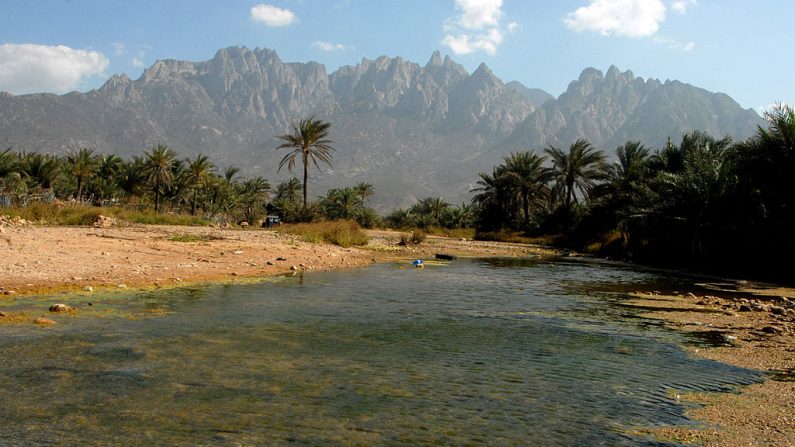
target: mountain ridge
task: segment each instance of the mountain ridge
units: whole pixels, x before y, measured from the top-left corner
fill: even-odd
[[[287,132],[296,120],[311,116],[332,122],[331,135],[337,149],[334,166],[312,175],[315,191],[361,181],[374,183],[377,193],[375,204],[381,209],[409,205],[413,200],[433,194],[456,202],[467,198],[479,171],[487,171],[507,153],[522,150],[540,150],[549,144],[565,146],[582,137],[609,153],[628,139],[639,139],[653,148],[662,145],[669,136],[676,140],[684,131],[700,129],[721,137],[727,134],[739,139],[752,135],[761,119],[754,111],[742,109],[729,95],[711,92],[681,82],[639,78],[612,65],[605,73],[589,67],[557,99],[540,89],[530,89],[517,82],[504,83],[483,63],[472,74],[450,58],[435,51],[424,66],[398,57],[363,58],[358,64],[344,66],[330,73],[318,62],[283,62],[274,49],[233,47],[218,50],[211,60],[194,62],[169,59],[156,61],[135,80],[124,74],[111,76],[100,88],[83,93],[19,95],[0,94],[0,136],[5,144],[26,150],[58,152],[74,146],[85,146],[129,156],[156,144],[168,144],[185,157],[204,152],[218,165],[242,165],[246,175],[262,175],[276,182],[286,174],[276,175],[276,136]]]

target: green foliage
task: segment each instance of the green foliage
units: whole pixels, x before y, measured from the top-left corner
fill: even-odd
[[[310,117],[293,126],[293,133],[277,137],[285,142],[275,149],[292,149],[281,161],[278,170],[286,165],[291,173],[299,156],[303,169],[303,206],[307,208],[307,193],[308,172],[310,160],[319,170],[318,160],[331,166],[332,154],[335,149],[331,146],[333,142],[327,138],[329,133],[330,124]]]
[[[399,244],[403,246],[414,245],[420,244],[425,241],[427,236],[426,232],[420,229],[414,229],[411,233],[407,234],[400,234]]]
[[[356,222],[348,220],[340,220],[336,221],[327,221],[310,223],[290,224],[282,225],[277,231],[297,235],[308,242],[319,243],[323,242],[329,243],[343,247],[361,246],[367,244],[369,239]]]
[[[582,140],[575,142],[567,153],[553,147],[546,150],[551,166],[534,166],[543,173],[531,180],[519,159],[531,157],[512,154],[490,174],[480,173],[473,201],[478,207],[477,238],[519,242],[534,234],[558,234],[554,242],[612,257],[624,257],[648,263],[720,272],[724,274],[741,273],[784,279],[789,273],[777,260],[779,251],[790,252],[795,246],[795,201],[791,193],[791,174],[795,169],[795,113],[790,107],[779,106],[766,115],[770,127],[758,129],[757,136],[736,144],[729,138],[715,138],[702,131],[685,132],[678,144],[671,141],[653,153],[637,141],[630,141],[616,148],[616,162],[604,164],[604,155]],[[517,192],[518,178],[527,179],[528,187],[549,191],[549,201],[537,200],[528,211]],[[406,214],[394,213],[394,219],[406,218]]]

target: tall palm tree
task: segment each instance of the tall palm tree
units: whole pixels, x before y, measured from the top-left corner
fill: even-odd
[[[209,180],[212,169],[215,167],[213,163],[209,161],[209,157],[202,154],[198,154],[195,159],[191,160],[190,159],[186,160],[188,164],[186,174],[189,186],[192,188],[192,193],[191,214],[196,215],[197,196],[197,192],[200,188],[204,188]]]
[[[155,212],[159,211],[160,198],[165,188],[173,182],[172,163],[177,154],[165,145],[158,145],[147,152],[144,153],[145,160],[144,171],[147,179],[155,195]]]
[[[303,207],[307,207],[307,191],[308,169],[310,160],[319,170],[318,159],[331,167],[332,153],[335,149],[331,145],[332,141],[328,139],[330,124],[310,117],[293,126],[293,133],[277,137],[285,142],[275,149],[287,148],[293,150],[280,161],[278,171],[286,164],[289,171],[294,167],[299,156],[303,169]]]
[[[545,150],[552,160],[553,165],[551,169],[552,179],[555,183],[551,192],[566,209],[570,209],[572,203],[578,204],[577,191],[586,199],[597,182],[601,177],[603,172],[601,167],[604,161],[604,154],[592,147],[590,143],[582,139],[579,139],[570,146],[568,154],[553,146],[551,146]]]
[[[507,193],[515,197],[521,206],[524,227],[529,229],[530,221],[530,212],[531,208],[541,203],[548,195],[548,189],[546,185],[551,176],[551,172],[543,167],[546,157],[530,152],[512,153],[504,159],[504,164],[499,174]]]
[[[76,197],[78,201],[82,201],[83,188],[85,180],[89,178],[96,172],[98,164],[93,149],[81,148],[78,150],[73,150],[68,153],[65,160],[65,171],[76,179]]]

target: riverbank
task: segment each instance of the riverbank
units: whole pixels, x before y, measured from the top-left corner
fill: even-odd
[[[375,262],[416,258],[430,258],[440,252],[461,256],[501,256],[554,255],[555,251],[529,245],[461,240],[430,236],[420,245],[400,246],[400,233],[395,231],[369,231],[370,243],[362,248],[342,248],[334,245],[309,243],[294,235],[258,229],[147,225],[102,228],[86,227],[36,226],[21,224],[0,227],[0,296],[48,294],[63,291],[77,291],[122,288],[151,288],[203,282],[224,281],[272,276],[298,271],[344,269],[371,264]]]
[[[408,269],[410,259],[432,259],[437,252],[463,257],[506,256],[557,256],[557,251],[532,245],[477,241],[428,236],[420,245],[399,245],[401,232],[377,230],[369,231],[370,243],[362,248],[343,248],[330,245],[305,243],[297,236],[259,229],[227,229],[210,227],[160,226],[137,225],[105,228],[81,227],[47,227],[19,224],[0,227],[0,301],[22,295],[53,294],[59,292],[111,289],[172,287],[205,282],[242,281],[301,271],[356,268],[378,262],[405,261]],[[665,321],[672,329],[708,333],[722,346],[689,348],[693,354],[726,363],[777,373],[780,380],[770,380],[744,388],[737,394],[720,393],[682,395],[681,399],[705,405],[688,411],[691,418],[704,422],[701,428],[665,427],[644,432],[664,439],[714,446],[767,445],[790,446],[795,438],[795,306],[781,296],[795,297],[795,291],[788,289],[767,289],[744,283],[712,283],[674,293],[637,292],[625,305],[644,310],[644,316]],[[33,324],[33,315],[6,313],[0,317],[0,324]]]
[[[662,321],[671,329],[692,333],[708,340],[704,345],[685,348],[694,355],[728,364],[762,371],[768,374],[764,382],[745,387],[736,393],[691,393],[680,396],[681,400],[694,404],[687,412],[688,416],[701,423],[696,427],[665,427],[652,429],[645,432],[661,439],[704,446],[795,446],[795,300],[795,290],[742,282],[698,283],[696,290],[667,294],[652,291],[636,292],[624,305],[646,311],[641,316]]]

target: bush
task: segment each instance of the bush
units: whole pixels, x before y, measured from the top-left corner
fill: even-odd
[[[347,220],[339,220],[337,221],[330,221],[310,223],[290,224],[282,225],[277,231],[297,235],[308,242],[317,243],[329,243],[343,247],[359,246],[366,245],[369,239],[356,222]]]
[[[426,234],[423,230],[415,229],[409,234],[401,234],[399,244],[405,246],[412,244],[416,245],[422,243],[426,238]]]
[[[198,216],[179,214],[162,214],[156,213],[152,210],[140,211],[116,207],[99,207],[81,204],[73,204],[34,202],[24,207],[14,207],[2,210],[5,214],[18,215],[25,220],[54,225],[92,225],[100,215],[111,217],[131,223],[148,224],[204,226],[212,222]]]

